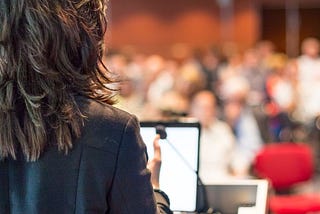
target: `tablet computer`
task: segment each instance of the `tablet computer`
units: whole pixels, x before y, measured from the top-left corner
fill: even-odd
[[[145,121],[140,123],[140,133],[147,147],[147,153],[150,160],[153,156],[153,141],[159,126],[162,131],[165,131],[166,136],[159,141],[161,149],[162,163],[160,173],[160,189],[167,193],[170,199],[170,206],[171,210],[175,211],[192,212],[196,211],[197,203],[197,188],[198,176],[199,154],[200,128],[200,124],[196,122],[179,122],[175,121],[171,122],[151,121]]]

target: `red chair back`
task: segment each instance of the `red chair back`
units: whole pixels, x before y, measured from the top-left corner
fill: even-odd
[[[269,179],[274,189],[279,190],[283,190],[287,189],[300,182],[307,181],[312,177],[314,169],[313,154],[311,148],[307,144],[299,143],[275,143],[266,145],[256,156],[253,168],[258,177],[265,178]]]

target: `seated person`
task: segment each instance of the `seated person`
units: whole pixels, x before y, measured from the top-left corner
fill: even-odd
[[[200,153],[199,174],[204,184],[210,184],[210,182],[220,179],[231,178],[232,176],[230,169],[233,152],[235,145],[235,138],[233,133],[231,129],[228,124],[218,119],[217,114],[217,110],[216,99],[213,93],[209,91],[200,91],[192,99],[190,111],[189,115],[198,119],[201,125]]]

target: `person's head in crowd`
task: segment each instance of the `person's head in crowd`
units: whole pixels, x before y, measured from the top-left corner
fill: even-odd
[[[113,71],[115,73],[122,75],[126,72],[127,67],[128,63],[128,59],[127,58],[124,54],[119,53],[115,53],[113,54],[109,54],[108,59],[107,57],[106,64],[107,64],[109,69]]]
[[[0,119],[1,123],[0,146],[0,159],[10,157],[16,158],[16,139],[20,144],[21,148],[27,160],[34,160],[38,159],[46,144],[48,138],[54,138],[60,151],[67,153],[72,146],[72,136],[79,136],[83,117],[75,102],[75,96],[80,95],[107,103],[112,103],[111,92],[105,85],[111,82],[106,67],[101,63],[103,54],[103,40],[107,25],[105,18],[106,2],[102,0],[77,0],[73,1],[59,0],[50,1],[46,0],[39,1],[31,0],[2,0],[0,4],[0,87]]]
[[[148,56],[145,61],[146,71],[155,75],[159,74],[164,69],[165,61],[163,57],[159,55],[155,54]]]
[[[255,49],[257,50],[259,58],[262,60],[266,59],[270,56],[276,51],[274,43],[268,40],[264,40],[260,41],[256,44]]]
[[[163,72],[165,64],[165,61],[163,57],[159,55],[155,54],[146,57],[143,68],[144,84],[144,88],[142,93],[147,93],[151,84],[156,80],[159,75]],[[148,94],[144,95],[147,96],[147,95]]]
[[[197,92],[205,87],[206,84],[204,76],[199,66],[193,63],[186,63],[181,66],[179,70],[179,75],[176,79],[174,89],[179,93],[189,99]]]
[[[219,64],[221,61],[221,54],[219,49],[215,47],[212,47],[205,50],[201,61],[203,65],[205,68],[206,69],[210,71],[213,71],[218,68]]]
[[[269,67],[271,70],[271,72],[274,72],[279,74],[283,73],[284,70],[287,64],[288,58],[286,54],[280,53],[275,53],[269,58],[268,63]]]
[[[248,95],[250,91],[250,87],[249,83],[247,79],[241,76],[234,76],[224,81],[220,88],[220,95],[223,102],[232,100],[234,101],[236,100],[244,104],[246,103]]]
[[[239,77],[234,77],[225,82],[223,86],[221,88],[221,96],[222,98],[224,115],[227,122],[232,126],[233,126],[236,121],[237,121],[243,110],[247,105],[247,103],[248,95],[250,91],[250,87],[248,82],[245,78],[238,76]]]
[[[165,93],[164,93],[161,99],[162,101],[160,105],[159,106],[160,113],[162,118],[165,119],[172,119],[186,116],[190,103],[189,99],[188,99],[175,91],[169,91]]]
[[[302,54],[303,54],[311,58],[317,58],[319,56],[320,46],[319,40],[316,38],[311,37],[304,39],[302,43],[301,48]]]
[[[207,128],[208,128],[215,119],[217,115],[217,109],[216,98],[214,94],[210,91],[204,90],[194,94],[196,95],[192,98],[189,115],[198,119],[202,127]]]
[[[258,53],[256,49],[249,49],[245,51],[244,50],[243,59],[243,65],[245,69],[257,69],[259,65],[259,58]]]

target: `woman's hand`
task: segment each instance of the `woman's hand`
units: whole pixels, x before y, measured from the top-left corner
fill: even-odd
[[[151,172],[151,182],[153,186],[154,189],[159,189],[159,179],[161,164],[161,151],[159,143],[160,135],[157,134],[153,142],[154,153],[154,157],[150,160],[148,162],[147,167]]]

